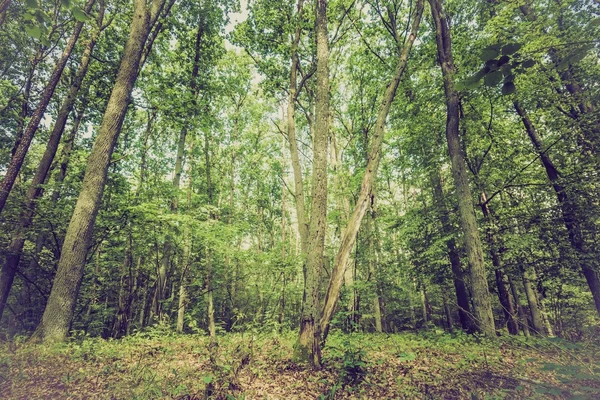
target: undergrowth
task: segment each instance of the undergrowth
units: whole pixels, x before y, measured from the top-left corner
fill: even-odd
[[[233,399],[272,398],[276,399],[423,398],[491,399],[522,398],[591,399],[600,397],[600,345],[594,342],[576,343],[555,339],[501,337],[495,340],[460,333],[450,334],[434,330],[419,333],[331,335],[323,352],[324,369],[315,371],[293,361],[293,349],[296,332],[285,332],[281,334],[239,333],[220,336],[213,354],[214,362],[210,363],[209,340],[205,335],[178,335],[163,327],[139,332],[120,340],[105,340],[77,335],[68,343],[51,346],[28,345],[22,338],[0,346],[0,398],[13,399],[63,398],[68,399],[200,399],[204,398]]]

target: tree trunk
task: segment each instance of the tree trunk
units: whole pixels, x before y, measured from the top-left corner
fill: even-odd
[[[495,336],[494,320],[486,274],[481,243],[475,216],[472,196],[467,176],[464,153],[460,143],[459,134],[459,98],[453,82],[455,71],[451,47],[451,37],[447,21],[442,8],[441,0],[429,0],[435,27],[439,62],[443,73],[447,108],[446,135],[454,180],[457,193],[461,226],[464,234],[465,246],[469,263],[474,307],[477,320],[478,328],[484,335],[491,337]]]
[[[308,226],[303,184],[303,177],[296,137],[295,114],[295,106],[297,95],[297,78],[299,63],[298,52],[298,48],[301,37],[301,27],[299,23],[295,30],[291,46],[291,58],[289,92],[287,108],[287,135],[289,143],[291,161],[294,180],[295,200],[299,237],[300,235],[300,248],[303,255],[307,254],[306,253],[308,242]],[[303,13],[303,0],[298,0],[297,7],[297,20],[301,22]]]
[[[522,331],[523,329],[524,336],[529,337],[530,335],[527,317],[526,316],[520,303],[519,298],[518,291],[516,286],[512,280],[511,276],[507,275],[512,294],[518,314],[518,318],[520,322]]]
[[[544,148],[542,141],[537,132],[526,111],[518,101],[514,101],[514,106],[524,125],[526,131],[543,166],[556,194],[561,210],[564,224],[568,232],[570,243],[578,256],[580,266],[592,294],[597,312],[600,316],[600,276],[598,272],[588,260],[592,258],[583,236],[581,228],[581,223],[576,214],[574,205],[569,198],[565,189],[560,182],[560,174]]]
[[[308,233],[308,246],[306,250],[305,267],[304,303],[300,323],[300,332],[297,347],[297,353],[301,359],[308,361],[315,368],[321,368],[321,360],[319,314],[319,278],[323,265],[325,234],[327,223],[327,161],[329,130],[329,51],[327,17],[327,0],[316,0],[316,17],[315,28],[317,60],[316,85],[315,125],[313,135],[313,161],[311,215]]]
[[[539,305],[538,295],[534,286],[535,279],[535,275],[530,269],[525,269],[523,273],[523,283],[530,311],[534,332],[539,335],[545,335],[545,329],[542,314]]]
[[[7,11],[10,5],[11,1],[12,0],[3,0],[1,1],[0,2],[0,27],[3,25],[6,17]]]
[[[64,340],[67,336],[70,328],[83,275],[84,265],[91,242],[94,225],[107,179],[108,169],[129,103],[132,89],[137,78],[139,63],[142,51],[150,30],[150,18],[161,11],[164,0],[154,0],[149,10],[144,0],[134,0],[134,14],[129,37],[125,46],[118,74],[106,108],[98,134],[90,154],[80,194],[78,198],[72,218],[68,226],[55,280],[41,321],[32,338],[47,342]]]
[[[472,317],[469,296],[464,279],[464,274],[456,244],[454,237],[450,237],[446,242],[447,252],[453,276],[453,280],[456,296],[460,321],[463,330],[469,333],[473,333],[476,329],[476,324]],[[445,202],[439,169],[432,169],[430,177],[432,184],[434,201],[437,208],[442,226],[442,233],[446,236],[452,235],[453,231]]]
[[[505,280],[505,275],[501,263],[497,240],[492,231],[493,227],[493,222],[491,213],[487,199],[487,195],[484,191],[480,197],[480,201],[482,212],[488,223],[487,232],[486,236],[493,266],[495,271],[496,284],[498,291],[498,295],[505,319],[505,323],[510,334],[514,335],[518,335],[518,324],[516,320],[516,314]]]
[[[331,320],[337,303],[347,261],[354,246],[360,225],[368,207],[373,203],[373,191],[375,186],[378,168],[382,151],[385,123],[408,59],[409,54],[417,34],[423,10],[423,1],[419,0],[414,15],[410,34],[407,38],[406,43],[399,57],[395,72],[391,81],[386,88],[378,114],[369,146],[367,166],[362,179],[360,192],[352,214],[345,230],[335,261],[325,296],[322,316],[320,324],[324,342],[327,337]]]
[[[68,93],[60,109],[45,150],[26,195],[26,200],[11,240],[4,265],[0,274],[0,320],[21,258],[25,240],[25,232],[31,225],[35,212],[36,201],[43,193],[42,185],[46,182],[67,122],[68,117],[72,110],[90,62],[92,52],[101,30],[104,12],[104,6],[101,2],[97,20],[98,28],[94,33],[86,46],[82,56],[81,63]],[[60,172],[60,183],[64,178],[64,173]],[[81,119],[73,124],[78,127]],[[71,136],[75,136],[76,130]],[[72,147],[72,139],[70,142]]]
[[[83,22],[77,22],[74,26],[73,31],[59,59],[58,60],[41,96],[40,100],[26,128],[23,133],[11,159],[4,177],[0,185],[0,213],[1,213],[22,166],[30,145],[42,119],[48,105],[60,80],[64,69],[76,44],[84,24]],[[96,0],[88,0],[84,8],[85,13],[89,13]]]

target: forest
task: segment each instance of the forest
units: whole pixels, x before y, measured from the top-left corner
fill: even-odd
[[[600,1],[591,0],[0,0],[0,397],[10,399],[339,399],[412,398],[435,399],[600,399]]]

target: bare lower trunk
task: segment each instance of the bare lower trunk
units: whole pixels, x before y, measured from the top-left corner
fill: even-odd
[[[316,85],[315,124],[313,136],[313,162],[311,215],[308,233],[308,246],[306,250],[305,269],[304,301],[300,324],[300,332],[297,347],[297,355],[302,359],[309,362],[314,368],[321,368],[320,329],[319,320],[320,316],[319,297],[319,278],[323,265],[325,234],[327,223],[327,160],[329,129],[329,51],[327,17],[327,0],[316,0],[316,21],[315,25],[317,56]]]
[[[399,84],[405,69],[412,45],[416,37],[423,10],[423,1],[419,1],[413,19],[411,31],[399,57],[397,66],[391,82],[387,87],[384,94],[383,101],[379,109],[377,119],[370,142],[366,169],[362,179],[360,192],[352,214],[345,230],[339,249],[335,258],[334,265],[325,296],[322,317],[320,323],[324,342],[327,337],[331,320],[338,300],[345,269],[352,250],[363,218],[368,208],[372,205],[374,198],[373,190],[375,186],[378,168],[381,156],[385,124]]]
[[[451,40],[449,28],[442,6],[441,0],[429,0],[436,31],[436,38],[439,62],[443,73],[447,108],[446,135],[451,162],[452,172],[457,193],[461,226],[463,231],[467,256],[469,263],[474,307],[479,330],[485,335],[491,337],[495,336],[494,319],[483,256],[483,252],[476,221],[472,196],[467,175],[465,157],[461,145],[459,135],[459,97],[454,85],[454,78],[455,70],[451,47]]]
[[[153,0],[151,10],[148,9],[144,0],[134,0],[134,14],[129,37],[126,43],[118,74],[106,108],[98,134],[89,157],[81,191],[68,227],[51,293],[41,321],[32,338],[47,342],[64,340],[68,334],[73,317],[80,286],[83,276],[83,269],[92,238],[93,229],[107,178],[108,168],[125,116],[133,87],[137,77],[140,57],[150,29],[150,20],[153,14],[159,12],[162,5],[162,0]]]
[[[542,313],[539,306],[539,301],[537,292],[534,286],[535,280],[535,274],[531,270],[527,269],[523,272],[523,283],[529,307],[534,333],[541,335],[545,335],[545,327],[543,321]]]

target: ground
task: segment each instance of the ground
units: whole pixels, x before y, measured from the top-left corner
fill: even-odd
[[[434,330],[420,333],[331,335],[323,352],[324,367],[318,372],[292,360],[295,332],[266,334],[262,333],[227,334],[219,338],[219,345],[214,356],[216,363],[211,367],[207,336],[203,335],[177,335],[166,330],[155,329],[118,340],[75,338],[69,343],[45,347],[27,344],[18,340],[0,345],[0,399],[200,399],[204,398],[227,399],[516,399],[524,398],[600,399],[600,343],[590,341],[576,344],[556,339],[532,339],[503,336],[493,341],[463,334],[450,334]]]

